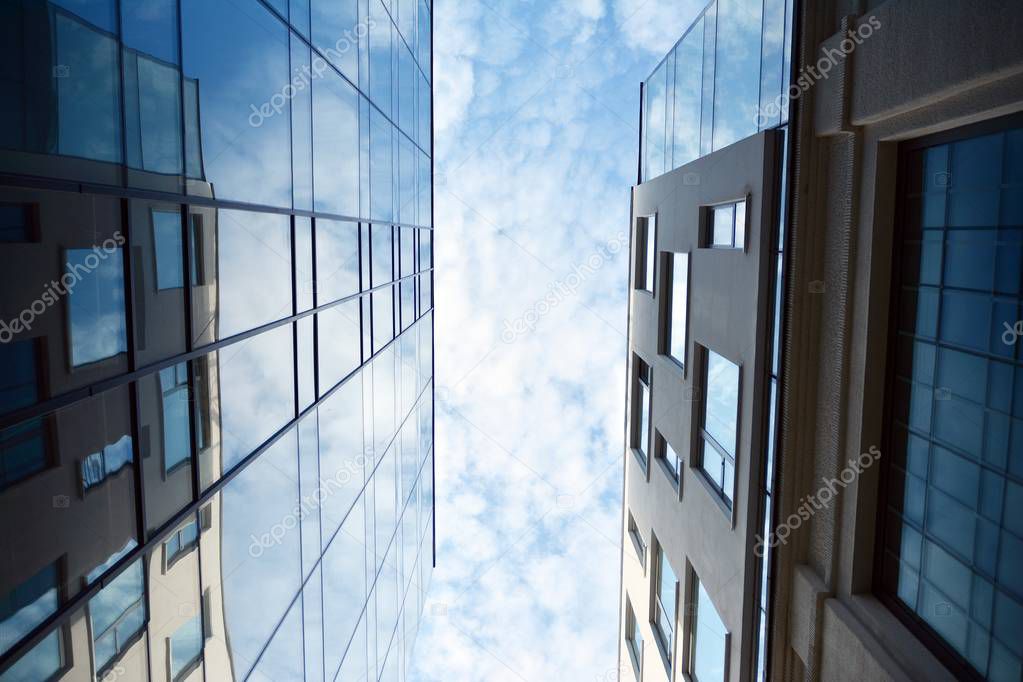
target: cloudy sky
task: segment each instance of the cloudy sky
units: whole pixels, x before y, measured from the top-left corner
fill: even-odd
[[[698,13],[703,0],[435,0],[437,517],[438,561],[414,655],[412,680],[616,680],[620,511],[624,411],[629,187],[636,179],[639,85]]]

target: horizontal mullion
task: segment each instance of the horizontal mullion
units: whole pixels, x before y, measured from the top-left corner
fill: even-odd
[[[355,376],[370,362],[386,350],[434,309],[432,307],[418,318],[409,327],[379,349],[356,369],[276,432],[182,509],[163,525],[160,531],[125,555],[101,578],[73,596],[18,644],[0,656],[0,675],[7,671],[15,662],[28,653],[57,627],[69,621],[72,615],[87,604],[98,592],[111,583],[134,561],[159,545],[169,536],[168,530],[182,525],[196,514],[199,509],[215,497],[224,487],[311,413]],[[433,389],[434,381],[432,376],[417,398],[417,403],[427,390]],[[400,433],[400,426],[390,438],[385,453]],[[407,414],[401,426],[409,419]]]
[[[100,380],[21,409],[0,416],[0,431],[22,422],[45,415],[85,399],[125,385],[166,368],[198,358],[261,334],[373,293],[433,271],[432,267],[368,289],[262,325],[203,346],[147,365],[130,372]],[[431,306],[417,321],[434,308]]]

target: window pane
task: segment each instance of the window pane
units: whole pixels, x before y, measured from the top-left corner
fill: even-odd
[[[657,252],[657,225],[656,214],[647,218],[645,222],[646,226],[645,261],[645,289],[653,291],[655,287],[655,275]]]
[[[198,614],[181,625],[171,638],[171,659],[170,668],[172,680],[176,678],[185,668],[199,657],[202,649],[202,636],[200,616]]]
[[[358,300],[349,300],[317,314],[319,365],[319,386],[321,395],[358,367],[361,361],[361,344],[360,307]]]
[[[707,384],[706,414],[704,428],[733,458],[736,452],[738,411],[739,403],[739,367],[712,351],[708,351]]]
[[[684,364],[686,356],[689,262],[688,254],[674,253],[672,257],[669,329],[669,354],[678,361]]]
[[[100,249],[69,249],[66,254],[66,272],[78,280],[73,288],[69,287],[68,302],[71,330],[71,349],[72,365],[76,367],[115,356],[126,351],[126,322],[125,318],[123,256],[120,248],[110,250]]]
[[[312,20],[312,42],[326,57],[334,65],[352,82],[358,82],[358,51],[357,40],[358,8],[356,0],[311,0]]]
[[[358,236],[358,224],[322,219],[316,219],[317,305],[321,305],[359,293],[359,270],[360,260]]]
[[[243,13],[232,0],[181,0],[182,23],[189,28],[182,33],[184,73],[197,83],[200,144],[190,152],[201,156],[189,160],[190,168],[200,169],[201,175],[191,182],[189,191],[195,194],[288,208],[292,202],[291,167],[291,129],[288,102],[282,90],[290,81],[288,30],[259,3],[249,3]]]
[[[694,640],[693,671],[696,678],[701,682],[724,682],[724,675],[726,656],[726,629],[701,582],[698,587],[696,629]]]
[[[713,148],[717,150],[756,132],[760,89],[760,53],[762,21],[762,2],[751,3],[741,0],[717,0],[717,23],[714,103]]]
[[[315,203],[315,210],[349,216],[357,216],[359,209],[359,136],[358,97],[356,90],[331,69],[326,69],[323,77],[313,82],[313,140]]]
[[[700,152],[700,127],[703,61],[704,24],[701,18],[690,30],[677,47],[675,55],[676,62],[674,92],[673,154],[672,167],[679,167],[697,158]]]
[[[729,247],[733,246],[733,226],[735,218],[735,205],[732,204],[714,207],[712,211],[712,234],[711,245]]]
[[[153,238],[155,253],[157,290],[183,287],[183,269],[182,228],[180,211],[173,211],[153,210],[152,215]]]

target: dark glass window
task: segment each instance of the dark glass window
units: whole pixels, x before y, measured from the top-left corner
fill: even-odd
[[[76,367],[113,357],[127,350],[126,323],[124,299],[124,272],[122,250],[118,248],[109,251],[98,249],[69,249],[66,253],[66,274],[76,279],[74,286],[68,288],[69,329],[71,344],[71,364]]]
[[[675,611],[678,581],[662,548],[655,540],[652,575],[654,590],[650,615],[651,623],[665,658],[670,663],[674,659]]]
[[[59,566],[56,562],[47,566],[0,598],[0,653],[4,653],[58,609],[60,598],[59,592],[60,582]]]
[[[901,213],[894,281],[898,323],[892,334],[893,356],[890,399],[885,518],[880,587],[903,617],[920,627],[931,641],[943,640],[945,657],[990,679],[1017,679],[1023,669],[1023,522],[1023,339],[1023,299],[1023,129],[963,135],[930,144],[925,140],[908,144],[902,149]]]
[[[0,203],[0,242],[26,242],[35,240],[37,232],[35,214],[35,210],[32,204],[24,203],[5,203]]]
[[[109,667],[136,639],[144,630],[146,619],[145,595],[142,562],[140,558],[115,578],[90,600],[89,605],[97,677],[101,677]]]

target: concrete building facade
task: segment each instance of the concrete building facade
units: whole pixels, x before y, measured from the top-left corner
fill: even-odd
[[[640,181],[634,189],[628,400],[620,633],[621,679],[654,680],[1023,680],[1023,526],[1023,368],[1018,340],[1022,332],[1023,128],[1023,49],[1017,40],[1023,6],[1014,2],[915,2],[911,0],[771,3],[712,1],[643,87]],[[729,67],[727,50],[747,55],[760,44],[760,70]],[[786,55],[781,89],[768,66],[779,34]],[[743,71],[759,71],[760,79],[735,80]]]

